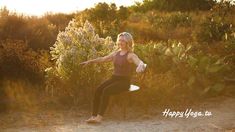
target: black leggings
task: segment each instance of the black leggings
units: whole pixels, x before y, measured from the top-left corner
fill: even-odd
[[[96,88],[98,89],[96,89],[93,101],[93,110],[92,115],[95,116],[98,114],[102,116],[103,116],[108,105],[110,95],[118,94],[129,90],[130,84],[130,78],[126,77],[119,76],[113,75],[109,78],[109,79],[105,81]]]

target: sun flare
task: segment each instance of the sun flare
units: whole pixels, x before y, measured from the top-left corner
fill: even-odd
[[[20,13],[23,13],[29,15],[38,15],[38,16],[42,15],[47,12],[52,12],[56,13],[60,12],[65,13],[70,13],[76,11],[84,10],[85,8],[89,8],[100,2],[113,3],[114,3],[118,6],[122,6],[121,5],[125,6],[129,6],[134,4],[136,2],[134,1],[139,2],[143,0],[84,0],[40,0],[16,0],[18,1],[12,0],[1,0],[0,2],[0,6],[1,8],[5,6],[10,10]]]

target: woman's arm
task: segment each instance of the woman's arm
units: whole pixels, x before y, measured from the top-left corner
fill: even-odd
[[[140,59],[139,58],[135,53],[131,53],[130,56],[131,57],[128,57],[132,63],[133,63],[137,66],[142,62],[144,62]]]
[[[132,53],[131,55],[130,53],[130,58],[131,62],[132,62],[137,66],[136,71],[136,72],[140,73],[138,72],[143,72],[145,69],[147,65],[148,64],[144,64],[142,60],[140,59],[139,58],[136,54]]]
[[[116,53],[116,51],[114,51],[108,55],[103,57],[99,57],[95,59],[90,60],[80,63],[81,64],[95,63],[107,62],[112,61],[114,56]]]

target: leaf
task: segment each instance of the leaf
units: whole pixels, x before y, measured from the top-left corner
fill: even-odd
[[[191,76],[188,81],[187,84],[189,87],[192,87],[192,85],[195,81],[195,76]]]
[[[189,51],[192,47],[192,45],[187,45],[185,52]]]
[[[207,68],[207,72],[214,73],[218,72],[220,70],[225,66],[222,65],[211,65],[211,66]]]
[[[205,94],[212,88],[209,86],[207,87],[203,90],[202,94]]]
[[[198,65],[201,70],[202,70],[206,69],[209,65],[210,64],[210,60],[209,57],[205,56],[204,56],[200,59],[199,64],[200,65]]]
[[[219,59],[213,64],[222,64],[224,59],[222,58],[223,59]]]
[[[181,47],[172,47],[172,50],[174,54],[178,56],[178,54],[179,54],[181,49],[179,48]]]
[[[167,48],[165,52],[166,57],[167,56],[169,56],[173,55],[173,54],[170,48]]]
[[[216,92],[220,92],[224,89],[225,85],[221,83],[216,83],[215,85],[211,87],[212,90]]]
[[[190,65],[191,66],[195,66],[197,64],[198,60],[192,56],[190,55],[188,60]]]
[[[171,59],[175,62],[174,63],[178,64],[176,63],[179,63],[179,61],[178,57],[174,57]]]

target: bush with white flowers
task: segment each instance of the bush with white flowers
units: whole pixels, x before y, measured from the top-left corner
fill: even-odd
[[[78,64],[87,60],[92,59],[106,55],[113,51],[116,47],[114,42],[113,42],[111,37],[101,38],[95,32],[95,30],[91,24],[87,21],[79,28],[80,23],[74,19],[69,22],[69,23],[65,30],[66,31],[59,32],[57,39],[53,47],[50,47],[50,53],[52,57],[52,60],[55,60],[55,64],[54,67],[47,68],[46,71],[48,76],[55,76],[59,77],[63,80],[70,81],[78,86],[78,85],[82,86],[94,84],[98,78],[99,81],[100,77],[104,77],[111,65],[109,64],[102,65],[98,64],[91,64],[84,67]]]

